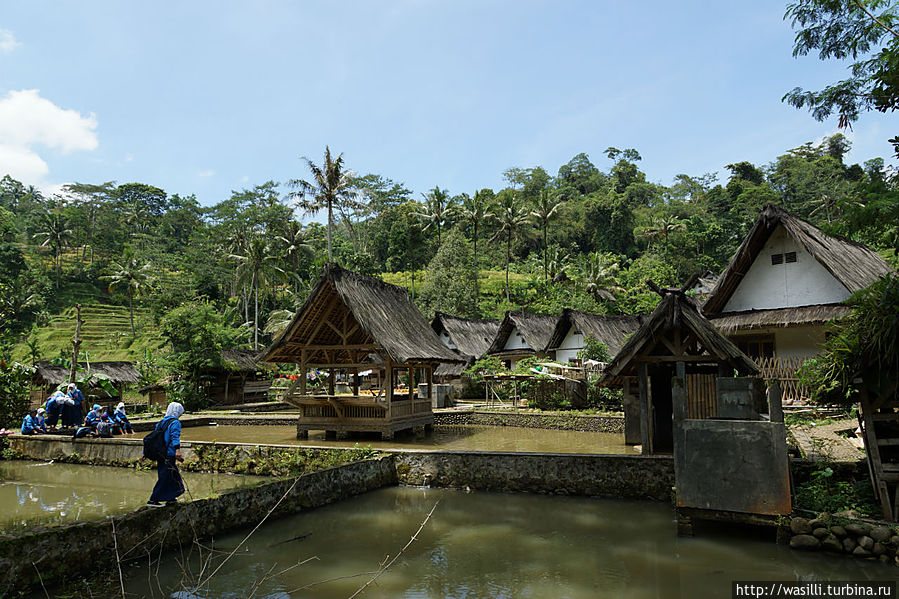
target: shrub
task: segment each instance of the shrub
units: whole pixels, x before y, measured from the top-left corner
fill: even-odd
[[[30,383],[33,369],[18,363],[10,363],[0,359],[0,426],[11,428],[17,428],[29,406],[29,397]]]

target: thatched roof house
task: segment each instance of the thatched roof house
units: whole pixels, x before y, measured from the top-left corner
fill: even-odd
[[[685,388],[681,388],[684,413],[691,418],[708,418],[717,415],[717,379],[719,375],[732,376],[734,370],[741,375],[755,375],[760,371],[758,366],[702,316],[695,301],[685,295],[685,289],[656,289],[663,297],[659,304],[606,367],[603,381],[609,384],[624,382],[626,427],[636,432],[625,435],[640,437],[644,453],[669,452],[673,446],[672,418],[675,410],[672,379],[676,376],[685,380]],[[630,388],[635,377],[638,383],[639,402],[635,401]]]
[[[521,311],[511,311],[506,313],[492,342],[487,350],[487,354],[498,357],[509,363],[509,367],[514,367],[515,362],[527,357],[534,356],[542,357],[547,355],[549,344],[555,330],[559,317],[531,314]]]
[[[431,402],[433,368],[440,363],[461,363],[466,360],[443,344],[413,303],[406,290],[379,280],[347,271],[331,263],[324,270],[309,297],[288,326],[263,353],[261,359],[268,362],[286,362],[300,364],[300,374],[295,385],[285,393],[284,400],[300,407],[302,411],[298,424],[298,434],[302,435],[310,429],[332,431],[340,434],[357,431],[377,431],[389,438],[398,430],[430,425],[433,421]],[[328,370],[328,393],[308,394],[306,372],[310,369]],[[359,370],[374,370],[378,371],[379,389],[366,395],[360,392]],[[353,394],[336,394],[335,380],[340,371],[353,378]],[[413,395],[417,384],[427,380],[427,398],[420,400]]]
[[[206,396],[213,404],[228,405],[258,402],[267,400],[272,381],[273,366],[259,360],[259,353],[253,350],[233,349],[222,349],[221,354],[221,368],[207,369],[202,372],[202,376],[207,381],[205,389]]]
[[[767,205],[716,283],[702,309],[704,315],[734,338],[741,347],[755,357],[792,356],[807,358],[815,354],[824,339],[824,323],[848,315],[848,308],[842,304],[850,295],[893,271],[875,250],[857,242],[828,235],[806,221],[780,207]]]
[[[431,327],[445,345],[458,353],[469,364],[484,355],[496,336],[501,321],[493,319],[469,319],[449,315],[441,312],[437,312],[431,322]],[[441,364],[435,371],[435,376],[450,377],[456,377],[460,376],[465,364],[457,363],[453,364]]]
[[[114,385],[130,384],[137,383],[140,379],[140,373],[131,362],[123,361],[111,361],[107,362],[78,362],[78,372],[83,374],[90,371],[92,377],[89,384],[95,385],[101,378],[109,380]],[[48,360],[35,363],[35,372],[33,378],[34,383],[46,386],[56,386],[68,382],[70,374],[70,368],[50,363]]]
[[[584,340],[589,336],[608,346],[610,355],[616,355],[626,341],[639,327],[642,321],[642,316],[626,315],[598,315],[566,308],[559,319],[548,345],[548,349],[555,351],[555,360],[564,364],[576,359],[578,352],[584,348]]]

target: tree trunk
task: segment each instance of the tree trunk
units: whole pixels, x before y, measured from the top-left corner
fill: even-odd
[[[255,296],[254,300],[255,304],[254,311],[254,351],[258,351],[258,334],[259,330],[258,323],[258,279],[255,285]]]
[[[332,212],[332,202],[329,198],[327,207],[328,209],[328,223],[327,236],[328,258],[329,263],[333,262],[332,253],[332,223],[333,219]]]
[[[474,264],[477,271],[478,265],[477,242],[478,230],[477,221],[475,221],[474,224],[473,248],[474,256]]]
[[[547,260],[548,256],[547,233],[547,225],[548,224],[544,223],[543,231],[544,253],[544,276],[546,280],[548,277],[548,264]]]
[[[505,271],[505,276],[506,298],[507,302],[510,302],[509,279],[510,248],[511,240],[511,232],[509,232],[507,236],[507,244]]]

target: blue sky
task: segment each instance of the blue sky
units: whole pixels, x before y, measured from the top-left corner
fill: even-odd
[[[456,193],[503,186],[502,172],[511,167],[543,166],[552,174],[578,152],[586,152],[601,169],[610,166],[602,151],[609,146],[638,149],[649,180],[669,185],[676,174],[701,175],[742,159],[765,164],[788,149],[836,132],[836,119],[823,124],[781,102],[782,95],[797,84],[814,90],[845,75],[845,64],[791,57],[793,31],[783,18],[786,2],[569,2],[408,0],[323,2],[123,2],[3,0],[0,15],[0,170],[47,188],[66,182],[141,181],[212,204],[228,197],[231,190],[308,175],[298,157],[304,154],[319,162],[325,145],[344,154],[347,166],[360,174],[373,172],[401,181],[418,194],[436,185]],[[866,114],[848,135],[854,143],[853,162],[893,155],[887,139],[897,133],[882,114]]]

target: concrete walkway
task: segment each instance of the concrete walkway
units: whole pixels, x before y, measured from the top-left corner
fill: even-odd
[[[808,459],[833,461],[838,462],[855,462],[865,458],[865,453],[860,447],[856,446],[850,438],[838,433],[848,430],[854,431],[858,426],[857,419],[844,419],[832,423],[818,426],[810,425],[793,426],[789,429],[799,447],[801,454]]]

